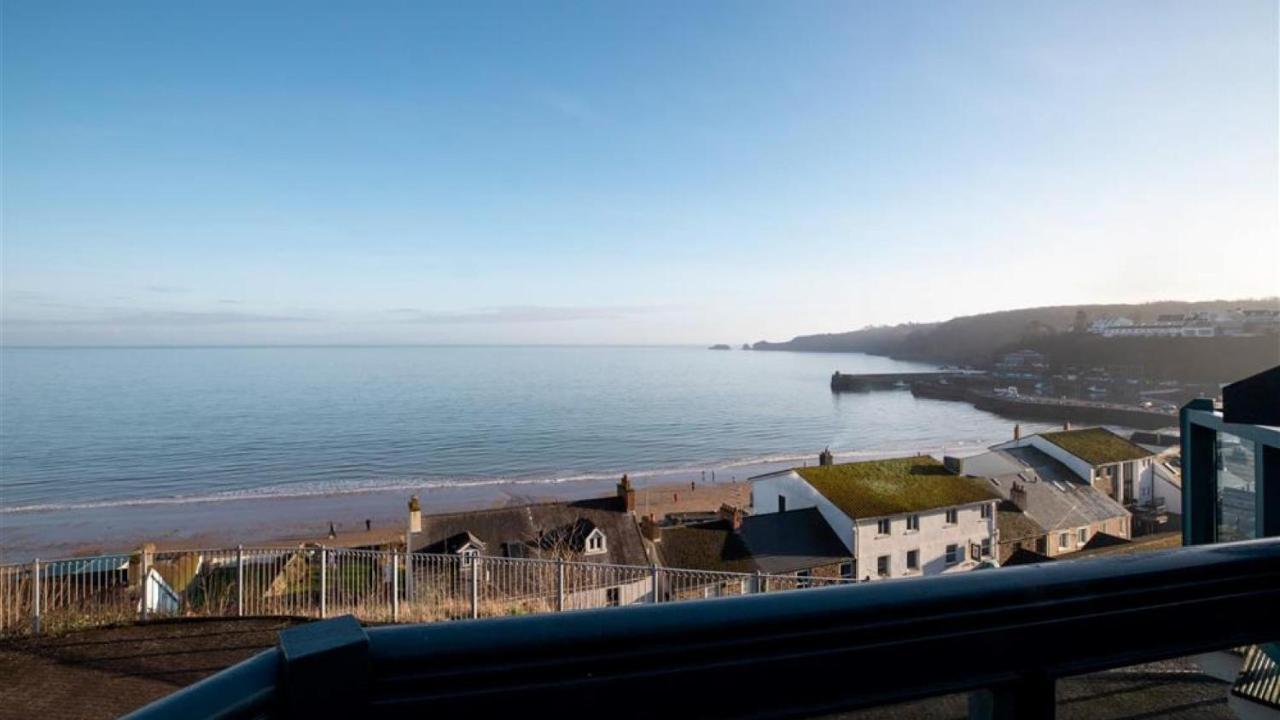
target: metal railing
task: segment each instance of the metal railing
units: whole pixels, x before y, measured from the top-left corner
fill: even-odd
[[[0,635],[35,634],[164,617],[287,616],[319,619],[349,614],[369,623],[423,622],[543,613],[780,591],[853,582],[842,578],[751,574],[559,560],[461,556],[305,546],[300,547],[232,548],[162,552],[149,551],[0,566]]]
[[[807,717],[958,692],[972,692],[971,717],[1053,718],[1058,678],[1280,639],[1280,538],[1133,555],[1020,566],[1001,570],[888,581],[808,592],[755,595],[695,603],[643,605],[621,612],[597,611],[455,623],[364,628],[351,617],[282,630],[279,646],[135,712],[134,719],[337,716],[434,717],[522,715],[535,718],[573,712],[631,719],[653,716],[652,692],[678,701],[675,712],[688,718]]]

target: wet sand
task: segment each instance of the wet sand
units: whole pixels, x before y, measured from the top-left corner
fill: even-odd
[[[421,499],[424,513],[440,513],[520,504],[610,496],[616,492],[616,479],[541,485],[493,485],[364,492],[344,494],[117,506],[102,508],[0,514],[0,562],[24,562],[36,557],[47,559],[114,553],[129,550],[149,541],[161,549],[216,548],[277,543],[290,545],[305,541],[350,545],[389,542],[402,536],[407,517],[407,500],[415,491]],[[664,476],[657,482],[636,479],[638,512],[712,511],[724,502],[749,504],[749,487],[744,474],[735,482],[701,482],[700,472],[687,479]],[[328,539],[330,522],[338,537]],[[696,482],[698,490],[690,491],[690,482]],[[366,532],[366,519],[373,528]]]
[[[0,514],[0,562],[24,562],[34,558],[51,559],[123,552],[150,541],[163,549],[224,548],[240,545],[291,545],[306,541],[353,545],[389,542],[402,536],[407,518],[406,502],[413,493],[420,497],[424,513],[437,513],[540,502],[613,496],[618,477],[557,483],[500,483],[367,491],[321,495],[225,499],[193,502],[177,500],[96,508]],[[724,501],[749,507],[750,494],[747,478],[804,464],[793,459],[721,467],[712,470],[680,470],[631,475],[637,491],[637,511],[643,514],[716,510]],[[881,454],[836,454],[839,462],[885,456]],[[328,539],[330,522],[337,537]],[[373,528],[366,532],[366,519]]]

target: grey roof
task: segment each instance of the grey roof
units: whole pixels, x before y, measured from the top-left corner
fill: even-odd
[[[533,557],[548,555],[548,538],[563,538],[574,553],[581,553],[580,542],[595,527],[605,534],[607,552],[597,555],[582,555],[574,560],[627,565],[648,565],[650,560],[635,517],[623,511],[620,500],[611,497],[584,501],[539,503],[476,511],[422,515],[422,532],[414,534],[412,544],[415,552],[455,552],[460,540],[468,536],[484,544],[486,555],[524,556]],[[510,552],[517,547],[529,548],[527,554]]]
[[[1035,523],[1050,532],[1079,527],[1120,517],[1129,517],[1130,513],[1121,505],[1102,492],[1083,482],[1065,465],[1030,446],[991,451],[982,455],[964,459],[963,472],[976,475],[978,469],[996,471],[981,474],[995,481],[995,490],[1008,500],[1015,481],[1027,491],[1023,513]]]
[[[850,553],[815,507],[806,510],[750,516],[744,519],[740,534],[758,569],[765,573],[782,573],[849,560]]]
[[[722,520],[664,530],[659,548],[664,564],[669,567],[736,572],[759,572],[779,574],[847,561],[851,556],[816,508],[745,517],[738,532],[733,531],[728,521]]]
[[[1009,500],[1004,500],[999,503],[997,514],[997,525],[1001,544],[1017,542],[1042,537],[1048,532]]]

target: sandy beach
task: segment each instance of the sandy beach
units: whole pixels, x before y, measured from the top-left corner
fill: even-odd
[[[0,550],[0,562],[22,562],[37,557],[47,559],[117,553],[152,541],[162,550],[321,542],[337,545],[356,545],[387,542],[401,537],[406,519],[408,497],[418,494],[425,513],[439,513],[538,502],[592,498],[614,494],[616,478],[544,484],[494,484],[284,497],[116,505],[111,507],[0,514],[4,541]],[[792,465],[786,462],[734,468],[728,479],[703,480],[702,471],[633,478],[638,492],[638,512],[657,513],[713,510],[727,502],[745,506],[750,502],[750,486],[745,478]],[[330,523],[337,537],[328,538]]]
[[[188,501],[180,498],[99,507],[0,513],[0,562],[9,563],[126,552],[149,542],[161,549],[227,548],[239,545],[294,545],[305,541],[350,546],[395,541],[403,534],[409,496],[418,494],[425,514],[442,513],[530,503],[612,496],[620,476],[559,482],[501,482],[415,487],[410,484],[395,489],[309,495]],[[749,508],[751,477],[817,461],[816,455],[787,455],[760,462],[726,464],[707,468],[663,470],[630,474],[637,491],[637,511],[643,514],[713,510],[727,502]],[[982,447],[968,444],[943,448],[921,448],[914,452],[836,452],[838,462],[917,454],[972,454]],[[331,522],[336,536],[328,538]]]

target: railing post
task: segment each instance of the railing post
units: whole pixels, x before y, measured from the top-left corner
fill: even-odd
[[[33,560],[32,565],[32,605],[33,609],[32,624],[32,630],[34,635],[40,635],[41,629],[41,599],[40,576],[40,563],[38,558]]]
[[[660,602],[659,582],[659,574],[657,565],[651,563],[650,568],[650,575],[653,601],[654,605]]]
[[[244,549],[242,544],[237,547],[237,580],[236,584],[237,590],[237,616],[244,616]]]
[[[415,592],[415,586],[413,572],[412,556],[409,544],[406,541],[406,546],[404,556],[405,578],[405,599],[407,603],[412,603]]]
[[[469,558],[471,565],[470,592],[471,618],[475,619],[479,617],[478,578],[480,570],[480,560],[478,556],[473,556]]]
[[[327,615],[327,549],[322,545],[319,552],[320,562],[320,586],[319,609],[319,617],[324,620]]]
[[[559,558],[557,562],[557,599],[556,612],[564,612],[565,596],[565,559]]]
[[[399,554],[392,550],[392,622],[399,622]]]

